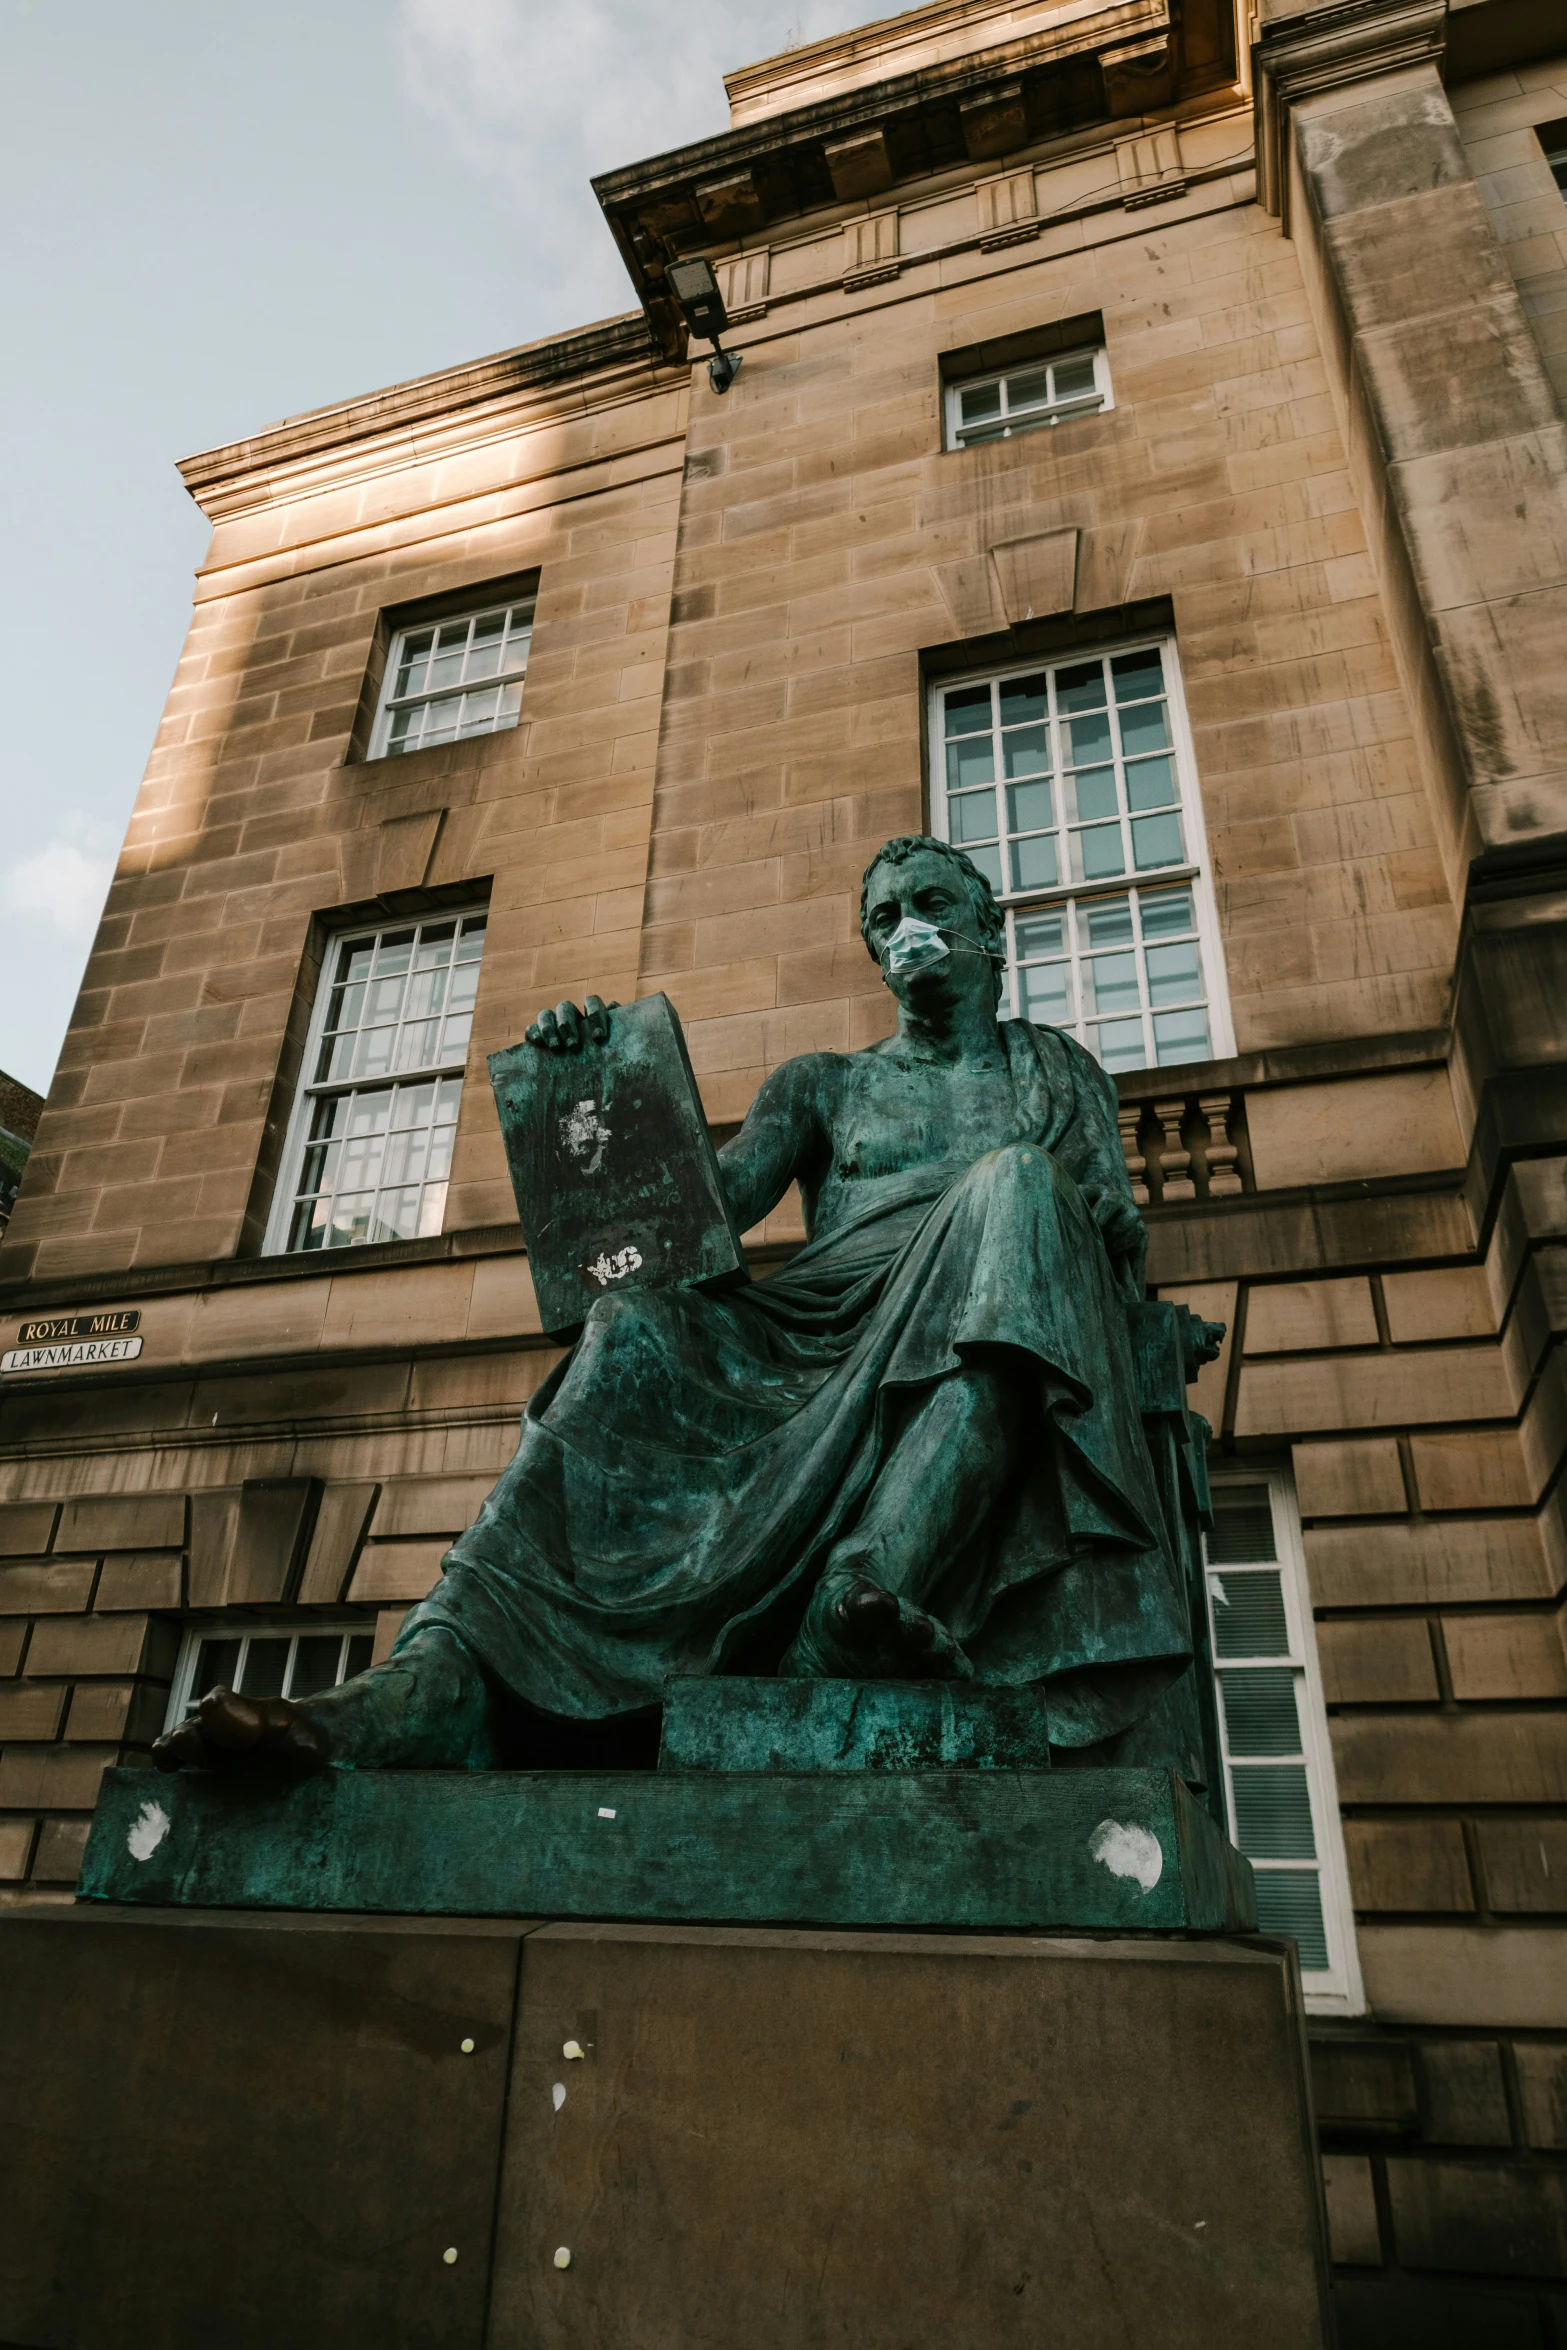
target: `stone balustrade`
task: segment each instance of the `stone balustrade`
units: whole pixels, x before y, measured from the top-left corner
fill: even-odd
[[[1256,1190],[1245,1125],[1244,1094],[1232,1089],[1165,1090],[1156,1071],[1121,1080],[1122,1099],[1117,1121],[1135,1198],[1140,1206],[1173,1206],[1220,1200]]]

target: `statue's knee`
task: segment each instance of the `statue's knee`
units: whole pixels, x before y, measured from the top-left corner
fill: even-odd
[[[1022,1142],[1008,1145],[995,1154],[997,1170],[1011,1179],[1033,1184],[1053,1186],[1061,1172],[1051,1155],[1036,1143]]]

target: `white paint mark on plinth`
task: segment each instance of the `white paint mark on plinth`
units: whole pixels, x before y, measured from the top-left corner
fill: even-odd
[[[564,2270],[570,2267],[572,2256],[569,2248],[562,2246],[555,2251],[553,2258],[554,2265],[557,2269]]]
[[[170,1832],[171,1824],[170,1815],[158,1804],[148,1800],[142,1804],[137,1817],[127,1833],[127,1848],[132,1858],[139,1863],[147,1861]]]
[[[453,2265],[457,2262],[459,2255],[456,2247],[447,2247],[443,2254],[443,2261],[448,2265]]]
[[[583,2059],[584,2051],[580,2043],[574,2039],[568,2039],[563,2045],[562,2053],[565,2059],[570,2060]]]
[[[566,2099],[567,2092],[564,2083],[556,2082],[551,2089],[553,2109],[558,2113],[563,2106]]]
[[[1089,1839],[1090,1854],[1114,1875],[1133,1879],[1145,1893],[1153,1889],[1163,1873],[1163,1854],[1158,1840],[1149,1830],[1134,1824],[1126,1824],[1107,1818],[1099,1823]]]

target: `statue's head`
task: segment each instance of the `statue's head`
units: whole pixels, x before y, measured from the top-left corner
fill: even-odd
[[[949,843],[930,836],[895,837],[880,848],[864,871],[860,909],[861,935],[872,958],[885,967],[886,941],[875,936],[877,895],[873,897],[873,880],[879,871],[917,866],[932,868],[961,896],[967,916],[956,924],[944,921],[940,926],[950,943],[957,942],[982,951],[992,965],[995,997],[999,1001],[1005,981],[1006,956],[1004,919],[986,877],[965,853]]]

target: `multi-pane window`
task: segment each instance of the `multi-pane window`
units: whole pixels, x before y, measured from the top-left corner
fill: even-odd
[[[533,620],[533,601],[526,599],[401,630],[393,643],[371,748],[371,757],[396,755],[517,725]]]
[[[441,1229],[486,924],[480,910],[346,934],[331,943],[312,1025],[269,1249],[293,1252],[419,1237]]]
[[[300,1699],[318,1694],[367,1669],[373,1659],[374,1629],[362,1618],[327,1624],[316,1622],[247,1623],[242,1629],[193,1629],[185,1634],[176,1666],[165,1727],[171,1729],[187,1718],[210,1690],[221,1685],[252,1698],[281,1697]]]
[[[1309,2004],[1319,2011],[1357,2011],[1362,2003],[1342,1838],[1323,1703],[1311,1635],[1309,1601],[1298,1524],[1286,1479],[1277,1475],[1214,1485],[1215,1528],[1207,1543],[1207,1580],[1231,1837],[1254,1868],[1260,1929],[1296,1940]]]
[[[1012,1013],[1076,1034],[1110,1071],[1205,1060],[1231,1050],[1210,891],[1172,646],[1166,641],[937,687],[932,705],[935,825],[985,872],[1006,911]]]
[[[997,373],[951,383],[946,392],[947,442],[949,448],[964,448],[1092,414],[1113,405],[1106,355],[1102,348],[1082,350]]]

